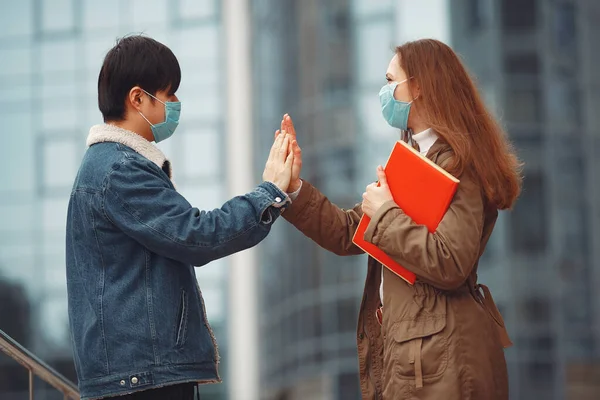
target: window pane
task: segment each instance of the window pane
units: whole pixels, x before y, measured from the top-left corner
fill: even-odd
[[[577,48],[576,25],[576,15],[575,5],[564,1],[557,3],[554,7],[554,14],[553,18],[554,30],[554,42],[557,53],[562,55],[564,52],[575,53]]]
[[[532,298],[525,301],[518,308],[521,319],[524,324],[532,323],[539,324],[549,324],[551,311],[550,310],[550,305],[546,299],[542,298]]]
[[[92,30],[94,29],[116,27],[119,23],[119,17],[120,13],[119,0],[105,0],[101,1],[93,0],[85,0],[83,6],[83,29],[88,30]]]
[[[93,78],[89,80],[94,84],[95,92],[97,91],[97,80],[104,58],[108,52],[115,44],[115,38],[111,38],[103,37],[99,39],[86,40],[84,48],[83,67],[88,73],[93,74]]]
[[[25,285],[18,282],[13,282],[3,279],[0,283],[0,312],[3,316],[3,324],[2,328],[6,333],[25,346],[31,346],[30,340],[33,336],[31,331],[32,313],[33,306],[30,301]],[[6,379],[5,368],[3,368],[2,378],[3,384],[3,398],[5,398]],[[14,361],[8,358],[18,370],[19,375],[23,374],[23,369]],[[0,362],[3,367],[6,365],[5,358],[0,358]],[[11,268],[5,268],[9,271],[12,269],[18,269],[18,265]],[[0,352],[2,357],[6,357],[4,352]]]
[[[44,162],[43,169],[43,184],[46,189],[58,188],[62,189],[69,188],[73,183],[78,166],[81,144],[73,140],[66,141],[45,141],[43,145],[43,158]]]
[[[42,32],[63,31],[69,31],[74,29],[74,17],[73,0],[42,0],[42,6],[41,10],[42,16]]]
[[[204,62],[213,63],[217,62],[220,54],[220,45],[218,25],[209,24],[202,26],[178,30],[174,32],[175,38],[172,48],[178,59],[191,59]],[[196,73],[196,71],[190,70],[189,75]],[[197,67],[203,65],[198,63]]]
[[[179,187],[179,192],[190,202],[192,206],[205,211],[213,210],[222,206],[224,201],[224,192],[222,186],[218,184],[212,185],[203,185],[202,187],[196,186],[185,186]]]
[[[191,131],[186,133],[182,136],[183,154],[183,173],[187,177],[202,177],[215,178],[220,175],[221,166],[220,151],[220,142],[219,137],[214,131]]]
[[[31,113],[27,112],[25,113],[14,113],[2,115],[2,127],[5,132],[12,132],[5,137],[0,148],[0,158],[6,165],[10,165],[10,173],[6,173],[0,174],[0,186],[3,192],[20,191],[34,191],[35,178],[34,169],[36,164],[35,157],[32,123],[33,119]]]
[[[33,206],[30,204],[19,205],[14,205],[0,205],[0,221],[2,221],[2,225],[0,227],[0,232],[7,231],[13,232],[22,231],[27,231],[34,227],[34,214],[32,211]],[[4,254],[1,251],[0,254]]]
[[[337,303],[338,309],[339,333],[348,332],[353,332],[356,330],[356,326],[358,317],[359,303],[358,305],[356,299],[342,299]]]
[[[44,42],[41,46],[41,66],[42,72],[67,71],[75,71],[77,67],[78,44],[74,39],[65,40],[48,42]]]
[[[131,3],[132,3],[131,7],[133,16],[133,23],[136,30],[147,32],[166,25],[168,13],[167,4],[165,0],[132,0]],[[154,33],[152,33],[152,37],[159,41],[163,42],[155,37]]]
[[[42,229],[47,232],[64,232],[65,228],[69,197],[64,198],[52,199],[47,199],[43,200],[42,221]]]
[[[381,14],[390,13],[392,10],[393,4],[392,0],[378,0],[372,1],[356,0],[352,0],[352,5],[353,11],[358,18],[362,16],[366,16],[374,14]]]
[[[49,351],[57,346],[62,349],[69,348],[70,343],[68,327],[69,327],[67,307],[67,300],[65,295],[65,298],[55,298],[45,299],[39,303],[40,310],[39,315],[41,326],[43,326],[42,332],[44,337],[48,342]]]
[[[592,90],[588,92],[589,99],[587,107],[586,114],[591,135],[597,136],[595,137],[600,139],[600,111],[598,113],[595,105],[600,103],[600,92],[596,90]],[[598,154],[599,148],[597,147],[594,152],[594,154]],[[596,139],[596,143],[600,144],[598,139]]]
[[[223,292],[217,288],[211,287],[205,283],[205,286],[201,286],[202,294],[205,304],[208,319],[212,324],[212,322],[221,321],[225,319],[226,314],[224,305]]]
[[[524,29],[533,28],[536,26],[537,0],[504,0],[502,3],[502,23],[504,28],[509,29]]]
[[[197,279],[201,287],[204,288],[204,285],[208,284],[213,285],[216,281],[220,284],[222,280],[226,277],[228,270],[229,262],[227,258],[222,258],[210,262],[210,268],[197,268],[196,271]]]
[[[372,22],[358,24],[356,27],[356,36],[358,41],[356,55],[359,85],[372,84],[377,91],[385,82],[385,75],[387,66],[394,55],[393,48],[394,48],[392,24],[391,20],[377,20]]]
[[[359,118],[358,125],[360,128],[368,138],[378,138],[382,139],[399,138],[399,133],[386,122],[382,115],[380,102],[379,101],[377,91],[373,85],[374,90],[369,92],[363,92],[360,96],[359,101],[359,105],[357,109]]]
[[[546,234],[547,230],[546,213],[546,202],[545,183],[544,178],[541,172],[532,172],[525,172],[523,192],[510,215],[511,225],[511,230],[510,239],[512,243],[512,247],[517,253],[526,254],[534,254],[544,252],[547,242]]]
[[[536,386],[552,386],[554,370],[553,364],[537,361],[532,361],[528,366],[527,375],[533,382]]]
[[[76,97],[80,83],[72,79],[52,79],[45,75],[42,79],[42,87],[40,92],[42,100],[46,105],[52,104],[56,106],[58,98],[65,99],[63,98],[73,99]]]
[[[216,3],[219,0],[179,0],[179,19],[197,19],[213,17],[216,15],[217,10]]]
[[[541,116],[541,103],[540,92],[538,89],[516,88],[508,92],[509,93],[506,100],[506,116],[509,123],[536,123],[540,122]]]
[[[467,5],[468,21],[469,29],[473,30],[477,30],[485,27],[488,23],[490,19],[492,11],[492,5],[491,0],[468,0]]]
[[[182,104],[182,113],[193,116],[195,120],[209,121],[213,122],[223,116],[220,113],[222,100],[219,88],[215,86],[210,87],[194,86],[186,86],[180,91],[177,94]]]
[[[65,130],[74,131],[79,128],[80,108],[76,98],[70,98],[66,97],[66,98],[44,101],[42,111],[42,126],[39,128],[46,131],[54,131]]]
[[[2,77],[2,75],[32,74],[32,53],[29,47],[24,48],[4,48],[0,49],[0,67],[0,76],[3,80],[8,78]]]
[[[4,114],[9,108],[3,105],[8,104],[10,108],[12,104],[17,104],[21,102],[29,109],[31,105],[32,91],[31,89],[32,75],[23,75],[16,78],[11,78],[7,77],[3,79],[0,85],[0,111],[0,115]],[[8,111],[8,113],[12,113],[12,111]],[[22,109],[21,111],[26,111]]]
[[[539,58],[538,54],[534,52],[524,53],[510,54],[506,55],[504,62],[505,70],[508,74],[529,74],[538,75],[540,72],[540,65]]]
[[[552,123],[560,126],[571,127],[581,125],[580,100],[580,93],[575,82],[568,80],[557,80],[547,87],[548,93],[547,99],[548,111],[548,115]]]
[[[43,253],[44,273],[44,287],[47,291],[56,293],[61,291],[66,292],[67,288],[65,269],[64,241],[62,237],[54,234],[45,234],[46,238],[54,245],[55,250],[49,253],[45,252]]]
[[[2,28],[0,31],[0,37],[5,37],[21,35],[29,35],[32,33],[33,23],[33,0],[21,0],[6,2],[3,4],[10,4],[10,6],[4,5],[0,14],[0,25]],[[5,60],[2,56],[0,59]]]
[[[357,373],[345,373],[338,375],[337,379],[338,393],[337,400],[360,400],[361,397],[360,392],[360,379]]]

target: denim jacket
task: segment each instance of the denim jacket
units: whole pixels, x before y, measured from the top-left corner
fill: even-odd
[[[250,193],[231,199],[219,209],[203,211],[193,207],[175,188],[171,180],[171,165],[158,148],[135,133],[110,125],[93,126],[88,137],[88,148],[75,181],[69,203],[66,234],[66,264],[69,317],[76,369],[82,399],[93,399],[124,394],[184,382],[211,383],[221,382],[218,370],[219,357],[216,341],[207,319],[204,305],[194,268],[253,246],[265,238],[274,222],[290,201],[289,197],[270,182],[262,183]]]

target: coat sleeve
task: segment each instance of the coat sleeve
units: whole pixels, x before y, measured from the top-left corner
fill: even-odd
[[[464,284],[478,260],[484,219],[484,208],[482,192],[471,176],[463,174],[460,184],[448,210],[434,233],[430,233],[426,226],[417,224],[392,201],[386,203],[374,215],[365,233],[364,239],[377,246],[401,265],[417,275],[417,279],[443,290],[455,290]]]
[[[341,256],[363,254],[362,250],[353,243],[352,239],[362,216],[361,204],[357,204],[353,209],[342,209],[332,203],[321,192],[304,180],[299,195],[282,215],[288,221],[304,234],[320,246],[329,251]]]

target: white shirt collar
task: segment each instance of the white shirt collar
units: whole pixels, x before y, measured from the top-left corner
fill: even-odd
[[[412,139],[418,143],[421,154],[426,154],[433,145],[438,139],[438,135],[430,128],[423,131],[412,135]]]

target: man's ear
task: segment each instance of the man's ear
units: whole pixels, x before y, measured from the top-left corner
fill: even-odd
[[[144,98],[143,94],[144,94],[143,90],[138,86],[134,86],[129,92],[128,97],[128,102],[130,106],[139,111],[141,109],[143,100]]]

